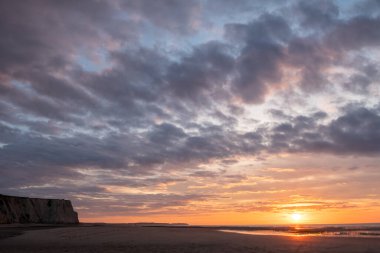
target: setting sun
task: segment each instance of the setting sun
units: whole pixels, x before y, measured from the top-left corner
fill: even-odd
[[[294,213],[292,214],[291,215],[291,220],[294,222],[300,222],[302,219],[303,218],[301,214],[299,213]]]

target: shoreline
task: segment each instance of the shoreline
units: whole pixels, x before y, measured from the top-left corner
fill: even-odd
[[[287,253],[301,252],[316,253],[322,252],[341,253],[356,253],[369,252],[376,253],[380,247],[380,240],[376,238],[342,238],[307,236],[295,236],[249,235],[240,234],[233,232],[224,232],[209,228],[150,227],[117,225],[88,226],[90,225],[44,227],[29,227],[25,226],[19,229],[20,234],[0,240],[0,252],[14,253],[31,252],[47,253],[76,252],[82,253],[97,252],[129,252],[133,253],[144,252],[171,252],[175,253],[179,252],[218,253],[223,252],[250,253],[274,253],[278,252]]]
[[[179,229],[206,229],[223,232],[250,235],[286,236],[308,236],[331,237],[347,237],[380,238],[380,223],[366,224],[352,224],[346,225],[342,224],[320,225],[290,225],[286,226],[282,225],[260,226],[225,226],[195,225],[171,223],[143,223],[117,223],[113,224],[105,223],[89,223],[67,224],[30,224],[26,223],[6,224],[0,224],[0,240],[10,237],[21,235],[26,232],[32,230],[40,230],[57,228],[80,227],[137,227]]]

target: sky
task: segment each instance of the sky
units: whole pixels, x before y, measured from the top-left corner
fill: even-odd
[[[20,196],[70,199],[83,222],[180,222],[215,225],[284,224],[295,222],[291,217],[298,216],[301,223],[347,223],[380,221],[380,4],[378,0],[347,1],[219,0],[108,0],[65,0],[0,0],[0,193]]]

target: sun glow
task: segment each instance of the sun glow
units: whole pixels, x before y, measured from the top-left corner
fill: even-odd
[[[291,215],[291,219],[293,222],[300,223],[298,222],[302,221],[303,216],[299,213],[292,213]]]

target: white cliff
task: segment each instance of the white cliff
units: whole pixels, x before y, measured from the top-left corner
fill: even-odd
[[[79,223],[78,216],[69,200],[59,199],[49,199],[31,198],[0,195],[0,224],[21,223],[33,223],[56,224],[74,224]]]

